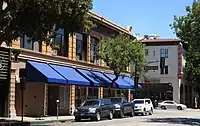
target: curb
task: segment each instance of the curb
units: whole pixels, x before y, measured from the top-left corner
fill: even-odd
[[[60,122],[60,123],[73,121],[75,119],[60,119],[56,120],[48,120],[34,121],[29,123],[32,125],[38,125],[39,123],[39,125],[52,123],[56,123]]]

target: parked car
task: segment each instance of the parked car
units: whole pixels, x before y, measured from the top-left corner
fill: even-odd
[[[154,110],[153,107],[152,101],[149,99],[135,99],[133,100],[134,108],[134,113],[137,114],[148,115],[146,114],[152,115]]]
[[[187,106],[183,104],[179,104],[174,101],[169,100],[165,100],[167,101],[164,101],[160,103],[158,103],[159,108],[164,109],[164,110],[167,109],[175,109],[182,110],[187,108]]]
[[[123,118],[125,114],[126,115],[133,117],[134,115],[134,106],[132,102],[127,102],[127,100],[122,97],[113,97],[115,98],[110,98],[112,103],[113,105],[114,103],[115,111],[114,117],[115,115],[116,117],[119,116],[121,118]]]
[[[113,119],[114,109],[114,105],[112,104],[110,99],[93,99],[91,100],[87,100],[83,102],[80,106],[81,107],[77,107],[74,112],[75,120],[77,121],[81,121],[79,120],[84,119],[91,118],[89,119],[94,120],[98,121],[101,120],[102,117],[106,117],[111,120]]]

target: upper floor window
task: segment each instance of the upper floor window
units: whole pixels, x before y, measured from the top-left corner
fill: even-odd
[[[97,56],[98,50],[98,46],[97,48],[99,40],[93,37],[91,37],[90,40],[90,62],[93,63],[98,63],[99,60]]]
[[[25,35],[21,37],[20,38],[20,48],[31,49],[29,50],[40,51],[41,53],[41,43],[40,43],[37,41],[33,42],[30,38]]]
[[[83,51],[84,47],[83,34],[79,33],[76,33],[76,56],[77,60],[83,60],[84,58],[84,49]]]
[[[65,51],[64,53],[65,50],[64,45],[65,47],[64,40],[64,29],[58,29],[58,30],[54,32],[53,45],[53,50],[56,51],[57,55],[62,56],[64,56]]]
[[[155,50],[153,50],[153,56],[155,56]]]
[[[150,50],[146,49],[145,50],[145,54],[147,57],[149,52],[148,51]]]
[[[165,66],[164,69],[160,69],[160,74],[168,74],[168,66]]]
[[[160,49],[160,57],[163,57],[168,58],[168,49]]]

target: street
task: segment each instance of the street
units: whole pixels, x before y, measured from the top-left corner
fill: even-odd
[[[127,117],[122,119],[118,119],[108,120],[107,119],[97,122],[88,120],[84,120],[80,122],[76,122],[72,121],[73,122],[67,122],[60,124],[52,124],[55,126],[158,126],[182,126],[195,125],[199,126],[200,124],[200,110],[188,109],[182,111],[174,110],[155,110],[153,115],[149,116],[137,116],[131,117],[133,118]]]

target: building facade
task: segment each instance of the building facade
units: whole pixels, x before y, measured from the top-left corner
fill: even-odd
[[[133,37],[130,31],[115,24],[92,12],[91,11],[92,20],[98,25],[88,33],[72,33],[66,36],[63,29],[56,30],[54,39],[49,43],[44,42],[40,43],[30,41],[27,36],[22,36],[12,42],[12,47],[7,48],[12,52],[10,57],[14,57],[10,60],[10,77],[8,78],[10,83],[7,89],[9,93],[3,98],[6,98],[5,102],[0,103],[1,110],[5,110],[0,112],[1,116],[6,116],[13,117],[17,115],[34,116],[41,116],[56,115],[56,109],[58,99],[59,101],[59,111],[60,115],[65,115],[72,114],[76,106],[77,106],[86,99],[95,98],[103,98],[111,96],[115,97],[123,95],[130,101],[131,97],[130,93],[130,89],[133,88],[133,80],[128,77],[130,69],[128,67],[125,76],[118,79],[111,89],[109,85],[115,76],[102,60],[98,58],[97,53],[98,49],[96,48],[99,41],[118,34],[123,33]],[[1,46],[6,46],[3,42]],[[24,98],[22,98],[22,89]],[[19,78],[26,78],[23,80]],[[22,99],[24,101],[22,106]],[[66,39],[68,39],[68,44],[66,40]],[[25,86],[22,85],[24,82]],[[23,107],[23,114],[22,110]]]
[[[143,40],[143,42],[146,46],[145,47],[145,53],[147,61],[147,64],[145,68],[145,74],[144,78],[145,84],[144,84],[146,88],[150,94],[147,95],[150,97],[154,97],[154,99],[162,101],[163,100],[173,100],[180,104],[181,100],[181,85],[183,84],[182,77],[183,72],[182,74],[183,63],[182,65],[183,60],[183,56],[182,49],[183,51],[182,45],[180,40],[174,39],[164,39],[154,38],[151,38]]]

